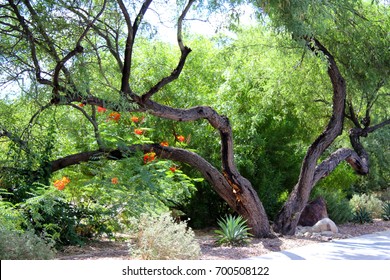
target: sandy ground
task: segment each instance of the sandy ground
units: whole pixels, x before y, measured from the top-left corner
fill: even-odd
[[[241,247],[223,247],[215,245],[215,236],[212,230],[195,231],[196,236],[201,248],[202,254],[200,259],[207,260],[239,259],[262,255],[272,252],[284,250],[320,242],[329,242],[332,238],[327,237],[321,238],[311,238],[291,236],[281,236],[270,239],[263,239],[253,238],[248,245]],[[69,246],[65,248],[57,254],[57,259],[70,260],[84,260],[107,259],[120,259],[124,260],[131,259],[128,252],[127,242],[123,241],[114,241],[102,239],[88,242],[87,244],[81,247],[77,246]],[[339,226],[340,235],[335,238],[344,238],[353,237],[376,232],[390,230],[390,221],[375,220],[374,223],[360,225],[350,223]]]

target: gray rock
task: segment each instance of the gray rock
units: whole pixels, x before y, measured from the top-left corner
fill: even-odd
[[[325,232],[330,231],[333,233],[338,233],[338,229],[336,225],[332,220],[328,218],[324,218],[316,223],[312,228],[312,231],[315,232]]]

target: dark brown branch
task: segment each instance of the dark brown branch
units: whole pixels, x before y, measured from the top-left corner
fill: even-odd
[[[59,57],[54,46],[54,44],[51,39],[48,35],[44,29],[44,28],[41,23],[41,22],[37,13],[28,0],[23,0],[23,1],[28,9],[34,20],[34,21],[37,25],[39,31],[42,36],[45,40],[46,44],[47,42],[49,52],[54,58],[57,62],[59,59]]]
[[[386,120],[376,125],[369,127],[365,129],[368,133],[374,132],[374,131],[383,127],[387,125],[390,125],[390,119]]]
[[[136,37],[137,32],[139,27],[142,22],[144,16],[150,5],[152,1],[153,0],[146,0],[143,4],[134,22],[133,28],[132,33],[133,31],[133,44]]]
[[[28,152],[28,145],[26,141],[24,141],[20,138],[16,136],[12,133],[5,129],[3,125],[0,125],[0,138],[2,137],[6,137],[10,139],[10,140],[16,144],[23,150]]]
[[[135,153],[136,151],[151,152],[151,151],[155,152],[158,158],[176,161],[188,164],[200,171],[206,180],[208,180],[215,189],[229,205],[235,206],[235,201],[233,196],[226,196],[226,190],[230,190],[230,186],[221,173],[207,161],[200,156],[193,152],[178,148],[168,147],[161,146],[157,144],[148,144],[146,145],[134,145],[127,147],[126,151],[115,149],[107,151],[98,150],[94,151],[84,152],[67,156],[63,158],[51,162],[51,172],[55,172],[64,168],[84,162],[95,161],[104,158],[112,160],[118,160],[123,159],[129,156],[129,153]]]
[[[106,0],[105,0],[102,8],[93,20],[87,26],[83,32],[80,36],[76,44],[75,48],[71,51],[62,59],[56,65],[53,77],[54,94],[54,98],[59,98],[58,94],[59,90],[59,74],[61,70],[67,61],[79,53],[83,53],[83,47],[81,46],[81,42],[85,37],[96,20],[100,17],[104,10],[106,5]]]
[[[328,75],[332,84],[333,92],[332,109],[333,107],[332,115],[324,131],[312,144],[308,149],[302,164],[298,181],[286,202],[276,218],[274,226],[274,230],[283,234],[293,235],[299,220],[300,215],[308,200],[312,189],[318,160],[323,153],[342,132],[343,127],[346,92],[346,84],[338,68],[336,61],[332,55],[317,39],[311,38],[305,38],[312,51],[316,54],[320,52],[327,58],[329,64],[328,69]]]
[[[9,3],[13,10],[19,22],[23,29],[24,35],[25,35],[30,46],[31,58],[33,61],[35,71],[35,75],[38,82],[44,84],[51,84],[50,80],[43,79],[41,75],[41,69],[38,61],[36,48],[35,41],[34,37],[27,24],[25,19],[20,13],[18,7],[14,2],[13,0],[9,0]]]
[[[349,115],[346,114],[346,117],[351,120],[356,127],[361,128],[361,125],[358,119],[354,109],[353,105],[351,101],[349,101],[348,100],[347,105],[349,111]]]
[[[334,152],[329,157],[316,167],[314,176],[313,181],[313,186],[321,179],[327,176],[344,160],[346,160],[358,174],[363,175],[368,174],[369,168],[366,161],[359,156],[354,150],[345,148],[341,148]]]
[[[178,64],[174,70],[172,71],[170,75],[162,79],[147,92],[142,95],[142,100],[146,100],[152,97],[152,95],[156,93],[163,87],[175,80],[179,77],[185,64],[187,57],[191,51],[191,49],[185,46],[183,42],[182,33],[182,29],[183,21],[190,8],[194,2],[194,0],[190,0],[183,11],[178,20],[177,37],[178,44],[181,52],[181,56],[179,60]]]
[[[127,26],[127,36],[124,54],[124,59],[122,72],[121,87],[121,91],[124,95],[129,92],[130,92],[130,88],[129,81],[131,74],[131,66],[132,60],[133,46],[135,38],[133,38],[133,28],[130,16],[125,5],[122,0],[117,0],[117,1],[125,19]]]
[[[73,104],[70,104],[72,107],[82,112],[82,113],[92,125],[94,129],[95,138],[97,142],[99,149],[104,149],[105,147],[105,146],[101,139],[99,131],[98,125],[94,117],[94,116],[96,112],[95,108],[93,106],[92,111],[93,117],[89,116],[87,112],[81,107]]]
[[[92,24],[92,27],[95,32],[103,39],[104,39],[107,45],[107,48],[115,59],[117,61],[120,71],[122,71],[123,67],[123,63],[120,57],[118,49],[118,46],[114,47],[112,42],[110,38],[110,36],[115,38],[118,37],[117,31],[116,30],[112,30],[115,34],[115,36],[111,34],[110,34],[108,30],[103,31],[97,24]],[[69,7],[70,10],[74,13],[80,17],[86,22],[88,21],[88,12],[78,7]],[[103,24],[106,28],[110,28],[110,26],[107,26],[102,20],[98,20],[99,23]],[[83,11],[86,15],[82,14]],[[115,42],[117,45],[117,40]],[[95,45],[93,47],[96,49]],[[78,11],[81,10],[82,12]]]

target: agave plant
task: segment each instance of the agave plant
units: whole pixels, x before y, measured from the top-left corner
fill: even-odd
[[[388,202],[384,203],[383,207],[383,211],[382,216],[383,220],[388,221],[390,220],[390,201],[386,201]]]
[[[216,243],[220,245],[225,244],[235,246],[244,244],[248,242],[250,237],[253,236],[249,231],[251,229],[246,225],[246,221],[240,216],[236,216],[228,215],[225,217],[218,221],[218,226],[219,224],[220,229],[214,231],[218,235]]]
[[[353,215],[353,219],[351,220],[355,223],[359,223],[361,224],[368,223],[372,223],[373,221],[371,213],[364,207],[360,207],[356,209]]]

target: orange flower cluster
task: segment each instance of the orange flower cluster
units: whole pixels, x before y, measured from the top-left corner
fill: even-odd
[[[146,153],[143,158],[143,160],[145,164],[154,160],[155,160],[156,154],[157,153],[151,152],[150,153]]]
[[[180,135],[175,138],[180,142],[184,142],[185,141],[185,137],[182,135]]]
[[[99,113],[103,113],[106,112],[107,109],[103,107],[99,106],[98,106],[97,110]]]
[[[164,141],[160,143],[161,146],[168,147],[169,145],[170,144],[166,141]]]
[[[119,178],[115,177],[111,179],[111,183],[114,184],[118,184],[118,179]]]
[[[175,172],[177,168],[174,166],[173,166],[169,168],[171,172],[175,173],[173,172]]]
[[[141,129],[134,129],[134,133],[138,135],[142,135],[144,131]]]
[[[54,181],[53,185],[59,190],[63,190],[65,187],[70,181],[71,180],[67,177],[63,177],[61,178],[63,179]]]
[[[136,116],[132,116],[131,119],[132,122],[137,123],[139,122],[139,118]]]
[[[108,117],[108,120],[112,120],[116,122],[118,122],[121,116],[121,114],[117,112],[111,112]]]

